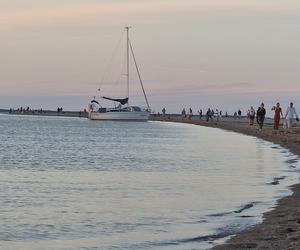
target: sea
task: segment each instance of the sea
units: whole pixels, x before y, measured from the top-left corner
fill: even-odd
[[[130,122],[92,121],[82,118],[48,117],[12,115],[0,115],[0,249],[44,250],[115,250],[124,249],[137,250],[144,249],[173,250],[208,249],[223,242],[242,230],[261,222],[263,213],[273,208],[279,198],[290,195],[289,185],[299,182],[300,165],[298,157],[278,145],[252,137],[218,129],[186,124],[163,122]]]

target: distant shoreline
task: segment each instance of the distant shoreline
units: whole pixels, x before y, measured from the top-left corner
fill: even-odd
[[[60,112],[53,110],[43,110],[39,109],[33,110],[21,110],[23,111],[16,110],[4,109],[0,109],[0,114],[19,115],[23,115],[42,116],[51,116],[70,117],[78,117],[87,118],[88,116],[87,112],[79,111],[58,111]]]
[[[278,201],[278,205],[272,210],[263,215],[264,219],[262,223],[254,226],[239,233],[224,244],[214,247],[214,250],[256,249],[300,249],[300,183],[290,187],[293,192],[293,194]],[[241,119],[225,118],[220,121],[211,121],[207,122],[195,117],[191,120],[187,119],[183,119],[179,116],[164,116],[166,117],[159,116],[151,119],[157,121],[164,121],[186,123],[209,127],[218,128],[260,138],[280,145],[299,157],[300,155],[300,126],[298,125],[290,131],[284,131],[282,128],[277,131],[273,131],[273,126],[272,119],[268,119],[262,131],[258,131],[258,125],[250,126],[245,118]]]

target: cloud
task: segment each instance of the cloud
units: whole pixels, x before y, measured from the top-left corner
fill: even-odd
[[[109,24],[113,23],[140,22],[162,22],[163,20],[175,18],[176,20],[176,15],[184,15],[188,18],[191,15],[199,16],[199,14],[204,15],[210,12],[233,12],[237,13],[246,12],[269,12],[293,10],[300,7],[300,4],[295,1],[266,1],[216,0],[207,1],[205,0],[188,0],[184,1],[178,0],[156,0],[152,1],[133,1],[111,2],[102,2],[92,3],[88,1],[84,3],[66,5],[63,0],[60,5],[48,5],[43,7],[39,6],[23,7],[11,6],[1,7],[0,12],[0,28],[8,30],[14,28],[28,26],[36,26],[66,24],[72,24],[76,25],[86,23],[91,24],[97,22]]]

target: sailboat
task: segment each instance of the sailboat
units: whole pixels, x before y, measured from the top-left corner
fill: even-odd
[[[125,27],[126,33],[126,63],[127,69],[126,76],[127,92],[127,96],[123,98],[115,98],[103,96],[100,95],[100,98],[114,102],[119,104],[117,107],[109,108],[102,107],[98,101],[94,98],[91,102],[88,107],[88,118],[91,120],[125,120],[144,121],[148,121],[150,114],[150,107],[148,101],[143,84],[141,78],[138,66],[134,54],[132,45],[129,38],[129,31],[130,27]],[[129,69],[129,57],[131,51],[133,60],[137,73],[142,90],[148,108],[143,109],[138,106],[133,106],[129,105],[129,86],[130,82]]]

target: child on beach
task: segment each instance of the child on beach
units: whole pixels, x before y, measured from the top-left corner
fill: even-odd
[[[280,104],[281,103],[277,102],[276,106],[273,106],[272,111],[274,111],[274,130],[278,130],[279,129],[280,115],[280,113],[283,119],[283,117],[282,110],[280,106]]]
[[[264,107],[264,103],[261,103],[261,105],[258,109],[256,113],[257,113],[257,122],[259,125],[260,130],[262,130],[262,128],[263,126],[266,113],[266,111]]]
[[[296,117],[296,120],[299,121],[299,119],[296,111],[294,105],[293,107],[293,102],[291,102],[289,107],[287,109],[285,117],[287,120],[288,128],[292,128],[293,124],[294,117]]]

